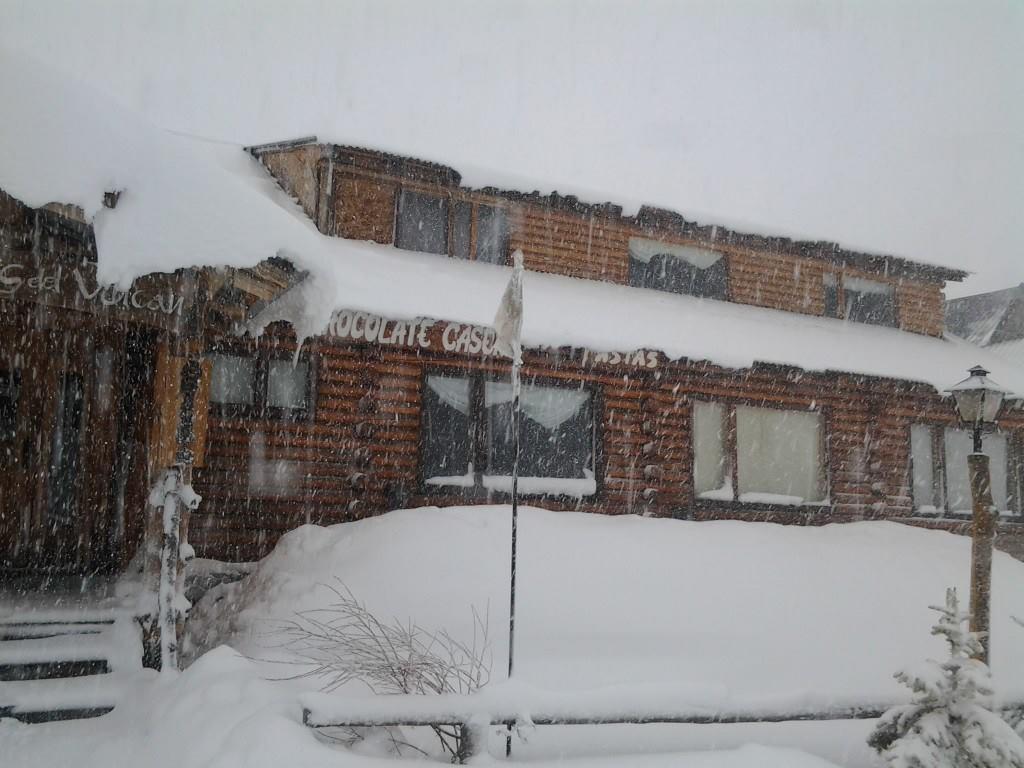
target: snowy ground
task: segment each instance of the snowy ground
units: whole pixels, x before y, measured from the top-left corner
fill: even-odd
[[[926,606],[941,602],[947,585],[967,593],[969,540],[884,522],[804,528],[734,522],[700,523],[524,510],[521,518],[517,677],[525,686],[561,692],[625,689],[677,690],[678,700],[728,708],[813,700],[888,699],[904,695],[890,675],[898,669],[942,654],[941,643],[928,634],[934,616]],[[288,535],[246,582],[216,588],[197,608],[193,622],[193,655],[213,647],[182,674],[167,680],[141,674],[127,701],[101,720],[40,726],[0,725],[4,766],[215,765],[383,765],[381,759],[355,755],[319,742],[299,723],[298,696],[316,682],[267,680],[294,669],[268,660],[285,655],[273,647],[275,622],[324,603],[330,593],[319,585],[340,579],[376,613],[467,636],[472,628],[471,606],[489,616],[495,680],[501,680],[506,650],[508,515],[506,506],[408,510],[332,528],[304,527]],[[774,766],[877,765],[864,743],[871,721],[737,726],[628,726],[537,728],[515,751],[516,759],[544,763],[572,756],[589,765]],[[1024,631],[1011,623],[1010,615],[1024,616],[1024,565],[999,554],[994,565],[993,668],[998,695],[1008,699],[1024,694]],[[364,690],[346,688],[338,695],[366,695]]]

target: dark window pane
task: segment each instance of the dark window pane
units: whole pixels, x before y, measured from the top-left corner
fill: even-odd
[[[593,417],[591,393],[585,389],[523,385],[521,400],[519,474],[523,477],[548,478],[593,478]],[[489,448],[487,475],[507,476],[512,473],[514,453],[512,426],[512,398],[511,385],[503,382],[487,382],[485,388]]]
[[[892,287],[887,284],[857,279],[844,281],[845,313],[847,319],[857,322],[895,327],[896,323],[895,303]]]
[[[0,443],[7,443],[15,440],[17,427],[17,408],[20,380],[20,371],[16,369],[9,371],[0,370]]]
[[[495,264],[507,264],[508,237],[508,230],[506,213],[503,209],[480,205],[478,209],[477,238],[477,260]]]
[[[403,189],[399,198],[395,242],[396,247],[416,251],[440,254],[447,254],[447,228],[448,206],[447,198],[415,192]]]
[[[471,468],[472,443],[470,425],[470,382],[467,378],[431,375],[427,377],[423,393],[422,428],[422,452],[423,476],[430,485],[461,485],[455,478],[464,477],[472,485]]]
[[[452,245],[452,257],[461,259],[468,260],[471,254],[471,239],[472,205],[466,202],[457,202],[454,207],[453,218]]]
[[[838,281],[836,280],[835,276],[830,274],[825,276],[824,281],[824,294],[825,316],[836,318],[840,317]]]
[[[48,517],[52,524],[69,524],[74,517],[77,507],[78,472],[80,465],[80,445],[83,411],[83,381],[80,375],[72,373],[63,373],[57,396],[55,427],[52,434],[49,473],[49,500]]]

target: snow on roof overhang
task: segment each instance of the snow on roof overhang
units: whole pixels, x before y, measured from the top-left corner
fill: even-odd
[[[863,252],[845,248],[833,241],[812,241],[744,232],[717,224],[704,224],[687,219],[676,211],[649,205],[643,205],[635,216],[623,215],[623,206],[612,202],[595,203],[583,201],[574,195],[561,195],[555,191],[544,194],[537,190],[529,192],[486,186],[466,190],[584,216],[594,216],[610,219],[657,232],[690,238],[707,245],[731,245],[774,254],[785,254],[821,260],[896,277],[906,276],[933,281],[961,281],[969,275],[968,271],[928,264],[892,255]],[[377,169],[385,174],[459,188],[462,176],[455,168],[435,162],[375,149],[320,142],[315,135],[245,147],[258,160],[266,155],[317,146],[322,156],[350,165],[358,155],[375,161]]]

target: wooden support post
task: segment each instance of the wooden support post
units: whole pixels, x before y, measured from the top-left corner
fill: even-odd
[[[973,509],[970,606],[971,614],[969,629],[980,634],[982,649],[979,658],[984,664],[989,664],[991,580],[995,518],[992,499],[988,455],[975,452],[968,457]]]
[[[459,764],[464,764],[470,761],[475,756],[485,754],[487,750],[487,742],[490,728],[492,724],[491,718],[484,716],[475,716],[460,726],[460,737],[458,751],[456,759]]]

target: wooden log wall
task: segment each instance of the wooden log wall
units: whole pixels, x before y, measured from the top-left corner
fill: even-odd
[[[729,300],[744,304],[820,316],[825,312],[823,277],[825,273],[865,278],[890,284],[894,291],[898,326],[905,331],[941,337],[944,328],[943,277],[931,275],[925,267],[909,274],[903,266],[890,275],[883,257],[854,258],[847,264],[838,249],[827,244],[802,244],[779,238],[718,234],[717,227],[697,228],[686,237],[673,222],[679,215],[624,217],[619,206],[583,204],[571,197],[467,189],[459,185],[460,178],[453,169],[367,150],[336,150],[327,145],[310,145],[261,154],[260,159],[327,234],[387,244],[393,242],[396,202],[400,189],[407,188],[442,196],[454,201],[477,202],[502,207],[508,211],[509,251],[522,250],[528,270],[623,284],[629,284],[629,238],[642,237],[715,250],[725,254],[729,273]],[[329,196],[316,195],[326,189]]]
[[[959,530],[962,522],[915,518],[911,493],[909,436],[913,423],[953,424],[951,408],[928,386],[870,377],[800,371],[766,364],[738,372],[704,363],[660,359],[657,368],[631,368],[583,359],[580,354],[527,352],[523,376],[580,382],[595,390],[598,493],[590,498],[528,496],[523,503],[555,509],[698,519],[734,519],[808,524],[888,518]],[[305,523],[330,524],[411,506],[501,502],[508,497],[479,490],[426,488],[420,474],[421,391],[427,371],[509,373],[506,362],[475,356],[322,337],[307,343],[315,372],[316,407],[309,418],[297,422],[211,417],[205,468],[196,472],[196,487],[205,499],[192,521],[191,540],[201,556],[249,561],[266,554],[283,532]],[[826,439],[826,468],[829,503],[820,507],[741,504],[694,499],[692,475],[692,402],[695,397],[733,403],[821,411]],[[287,489],[263,486],[253,473],[282,461],[293,467]],[[1003,544],[1024,551],[1024,523],[1005,523]],[[1002,425],[1024,439],[1024,416],[1017,415]],[[294,341],[272,341],[277,351],[294,349]]]

